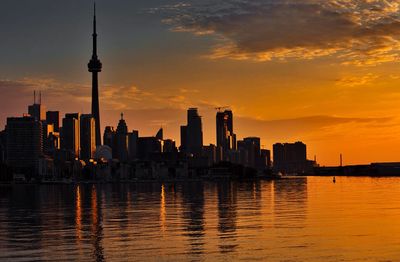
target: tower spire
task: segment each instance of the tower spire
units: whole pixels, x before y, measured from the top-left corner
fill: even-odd
[[[97,41],[96,18],[96,5],[94,1],[93,26],[93,35],[92,33],[93,44],[92,57],[88,64],[88,71],[92,73],[92,110],[92,115],[95,119],[96,143],[97,146],[101,145],[100,126],[100,112],[99,107],[98,74],[102,68],[102,64],[98,58],[97,53]]]
[[[96,4],[94,1],[94,5],[93,22],[93,35],[92,33],[93,41],[93,56],[96,57],[97,57],[97,36],[96,19]]]

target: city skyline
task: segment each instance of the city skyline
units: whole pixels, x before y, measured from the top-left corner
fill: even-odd
[[[317,161],[323,165],[339,165],[339,154],[343,152],[345,164],[387,161],[398,161],[400,142],[397,136],[399,128],[396,117],[399,110],[396,104],[398,77],[396,73],[396,39],[390,39],[378,32],[368,32],[387,40],[364,56],[370,60],[364,61],[353,52],[351,58],[338,62],[339,47],[319,49],[303,43],[309,57],[305,60],[298,57],[289,58],[297,49],[287,47],[288,54],[270,51],[271,60],[246,56],[245,52],[220,53],[220,57],[208,57],[215,41],[212,31],[224,35],[224,32],[214,20],[214,28],[207,28],[210,21],[194,21],[192,25],[188,21],[170,20],[176,11],[195,12],[201,16],[202,6],[193,1],[190,5],[165,5],[158,1],[140,2],[133,5],[124,1],[112,4],[97,0],[101,19],[99,52],[106,66],[99,85],[103,132],[105,126],[114,126],[123,111],[130,130],[138,129],[146,135],[155,133],[162,124],[166,136],[179,141],[179,126],[185,123],[185,110],[190,107],[198,107],[203,117],[204,144],[215,143],[215,107],[228,106],[235,112],[235,133],[241,138],[253,135],[260,136],[266,148],[272,149],[272,143],[302,141],[308,145],[310,158],[317,154]],[[62,115],[69,112],[90,113],[90,79],[84,69],[91,43],[88,37],[90,1],[84,4],[74,1],[59,8],[44,0],[32,5],[27,2],[19,15],[30,14],[23,23],[28,23],[32,18],[31,34],[21,34],[34,41],[26,41],[30,48],[21,43],[15,46],[16,37],[4,25],[14,29],[14,34],[28,29],[7,23],[11,17],[3,17],[0,31],[10,38],[0,45],[5,60],[0,64],[1,74],[0,87],[3,93],[0,124],[4,126],[7,116],[19,116],[25,113],[34,89],[42,90],[44,103],[51,110],[60,110]],[[326,12],[332,8],[329,1],[325,4],[306,5],[302,8],[290,3],[278,7],[290,13],[294,10],[302,16],[310,8],[320,8]],[[382,0],[373,2],[381,7],[373,14],[379,18],[391,18],[398,7],[386,5]],[[55,50],[40,41],[47,38],[46,33],[51,36],[57,36]],[[19,64],[21,57],[8,55],[6,50],[24,51],[26,63]],[[346,20],[348,14],[338,6],[340,18],[334,17],[332,22]],[[42,5],[46,5],[49,16],[38,19]],[[371,10],[366,1],[363,6],[356,4],[352,8]],[[61,24],[55,26],[46,23],[55,19]],[[247,11],[252,11],[250,3],[244,1]],[[17,6],[10,1],[5,4],[12,9]],[[134,19],[126,13],[130,10],[134,10]],[[65,45],[68,41],[75,43],[72,48]],[[392,40],[392,54],[384,48],[389,48]],[[359,65],[343,65],[352,61]],[[372,14],[366,13],[366,23]],[[352,47],[341,47],[351,52]],[[156,40],[167,37],[163,43]],[[70,21],[74,14],[78,20]],[[249,88],[245,91],[239,90],[244,86]],[[61,101],[73,98],[66,104]],[[45,57],[38,61],[39,54]],[[121,12],[121,8],[127,8],[126,12]],[[69,26],[62,22],[71,21]],[[312,39],[317,41],[332,39]],[[63,34],[54,34],[55,30]]]

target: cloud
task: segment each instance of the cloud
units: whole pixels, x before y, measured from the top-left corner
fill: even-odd
[[[210,0],[203,1],[191,1],[172,6],[164,6],[157,10],[165,15],[163,22],[169,24],[172,30],[178,32],[188,32],[198,35],[209,35],[214,36],[217,42],[208,58],[214,58],[248,59],[260,61],[266,61],[276,59],[285,60],[290,58],[305,59],[312,59],[318,57],[335,55],[344,64],[349,64],[361,66],[371,65],[398,60],[400,48],[400,21],[399,16],[400,0],[389,1],[385,0],[251,0],[228,0],[224,1]]]
[[[370,84],[376,80],[380,76],[370,73],[363,76],[346,76],[336,80],[336,84],[337,86],[348,87],[363,86],[369,84]]]

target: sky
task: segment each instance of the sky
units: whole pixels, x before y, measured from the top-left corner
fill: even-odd
[[[234,111],[234,130],[239,139],[249,136],[261,136],[263,148],[271,149],[273,143],[302,141],[307,144],[308,158],[317,160],[321,165],[338,165],[341,152],[345,164],[400,161],[400,0],[190,0],[186,1],[154,0],[97,0],[98,53],[104,67],[99,76],[102,131],[106,125],[116,126],[123,111],[129,130],[139,130],[140,136],[154,135],[162,125],[166,137],[175,139],[179,145],[179,126],[186,124],[186,108],[198,107],[203,119],[204,140],[206,144],[215,143],[215,108],[227,106]],[[58,110],[63,114],[70,112],[90,113],[91,99],[91,77],[86,67],[91,55],[91,40],[93,1],[85,0],[56,1],[52,0],[2,0],[0,12],[0,128],[4,127],[7,117],[22,115],[33,101],[33,90],[42,90],[42,103],[50,110]]]

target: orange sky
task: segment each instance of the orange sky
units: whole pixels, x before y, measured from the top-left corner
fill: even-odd
[[[99,55],[103,65],[100,81],[102,127],[117,124],[120,112],[124,112],[129,129],[138,129],[143,136],[153,134],[163,125],[166,136],[179,140],[179,125],[185,124],[187,107],[198,107],[203,119],[205,143],[215,143],[215,106],[230,106],[234,113],[234,129],[240,139],[246,136],[261,136],[264,147],[271,149],[274,142],[292,142],[300,140],[307,144],[310,160],[316,155],[321,165],[338,165],[340,152],[344,154],[344,164],[352,164],[385,161],[400,161],[400,88],[399,58],[400,52],[400,36],[399,1],[365,0],[244,1],[241,5],[234,1],[210,1],[188,1],[186,5],[165,4],[158,1],[112,4],[99,0]],[[40,16],[42,9],[48,2],[44,0],[26,10],[34,19],[21,11],[21,19],[30,24],[29,32],[42,32],[42,34],[24,34],[25,27],[19,27],[12,22],[19,17],[1,20],[0,32],[8,40],[0,44],[0,54],[4,58],[0,65],[0,124],[4,125],[7,116],[20,115],[27,111],[27,104],[31,103],[33,90],[43,90],[43,100],[49,109],[64,113],[78,111],[85,113],[90,110],[90,76],[85,66],[90,56],[90,5],[81,5],[85,12],[76,13],[79,2],[65,3],[62,8],[50,10],[54,16]],[[59,29],[51,21],[57,18],[63,34],[55,34]],[[18,41],[15,35],[24,35],[26,42]],[[16,3],[9,2],[9,8],[19,8]]]

